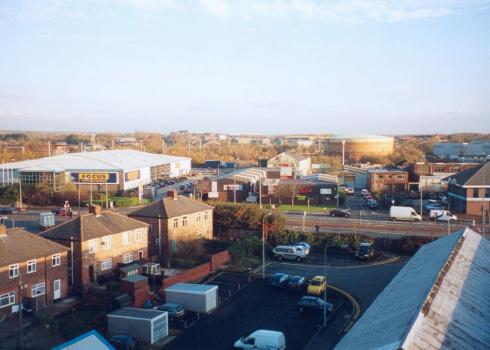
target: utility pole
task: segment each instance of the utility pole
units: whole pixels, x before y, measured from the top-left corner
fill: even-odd
[[[345,140],[342,140],[342,165],[345,166]]]
[[[163,139],[162,142],[162,155],[166,154],[165,153],[165,139]]]
[[[266,217],[272,215],[272,212],[270,212],[264,216],[262,220],[262,278],[266,279],[265,278],[265,250],[266,232],[266,226],[265,221]]]
[[[327,232],[325,232],[325,241],[324,260],[324,275],[325,281],[327,278],[327,243],[328,245],[327,236]],[[323,316],[323,327],[326,328],[327,320],[326,304],[325,304],[324,303]],[[326,288],[325,287],[324,294],[324,302],[326,303]]]
[[[236,204],[236,160],[234,163],[233,183],[233,191],[234,193],[233,192],[234,198],[234,204]]]
[[[48,157],[51,157],[51,141],[48,141]]]
[[[420,200],[420,215],[422,219],[423,211],[423,199],[422,186],[420,181],[419,180],[419,184]]]
[[[188,154],[190,157],[191,153],[191,141],[189,136],[188,141]]]
[[[262,208],[262,182],[263,180],[262,175],[259,180],[259,206],[261,210]]]
[[[19,280],[18,284],[19,304],[19,329],[19,348],[22,350],[24,349],[23,338],[23,298],[22,273],[19,266]]]

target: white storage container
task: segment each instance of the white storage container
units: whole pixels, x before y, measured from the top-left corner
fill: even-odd
[[[152,344],[164,337],[168,335],[168,313],[164,311],[125,307],[117,310],[107,315],[108,329],[109,336],[120,334],[130,335],[137,340],[148,344]]]
[[[218,286],[214,285],[196,284],[182,283],[178,283],[165,289],[166,303],[176,303],[182,305],[187,310],[198,312],[208,313],[217,307],[218,301]]]

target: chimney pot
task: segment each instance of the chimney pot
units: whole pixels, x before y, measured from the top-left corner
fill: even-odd
[[[97,217],[101,216],[102,210],[100,205],[92,205],[90,206],[89,207],[89,213],[93,214]]]
[[[167,196],[173,198],[175,200],[179,199],[178,198],[178,194],[177,190],[171,190],[167,192]]]

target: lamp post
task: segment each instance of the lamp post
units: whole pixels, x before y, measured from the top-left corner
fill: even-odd
[[[325,282],[327,278],[327,247],[328,243],[327,238],[327,232],[325,232],[325,239],[324,258],[324,272]],[[325,287],[324,294],[324,303],[325,301],[323,312],[323,327],[326,328],[327,318],[327,312],[326,307],[327,309],[326,302],[326,289]]]
[[[264,216],[262,220],[262,262],[262,278],[266,279],[265,278],[265,226],[265,220],[267,216],[271,216],[272,214],[272,212],[270,212]]]

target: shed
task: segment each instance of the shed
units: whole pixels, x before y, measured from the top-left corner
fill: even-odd
[[[214,285],[196,284],[182,283],[178,283],[165,289],[166,302],[176,303],[181,305],[186,309],[191,311],[208,313],[217,307],[218,301],[218,286]]]
[[[168,335],[168,313],[163,311],[135,308],[121,308],[107,315],[108,328],[108,332],[111,336],[117,334],[126,334],[131,336],[137,340],[148,344],[152,344],[164,337]]]

